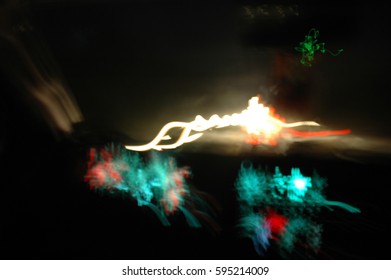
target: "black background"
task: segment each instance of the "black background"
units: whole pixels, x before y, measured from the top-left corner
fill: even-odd
[[[176,157],[180,165],[189,165],[192,170],[191,184],[215,198],[219,206],[216,221],[222,229],[218,234],[206,229],[190,229],[181,214],[170,217],[171,227],[163,227],[150,209],[137,207],[136,202],[91,191],[83,181],[89,146],[98,147],[110,142],[126,144],[149,141],[164,123],[174,120],[190,121],[196,115],[228,114],[243,109],[250,97],[259,93],[282,114],[317,120],[337,128],[351,128],[354,134],[388,143],[390,134],[389,89],[390,44],[386,27],[389,21],[388,9],[375,3],[351,5],[325,3],[237,1],[34,1],[20,6],[35,31],[24,31],[40,35],[33,40],[44,42],[76,99],[85,121],[76,125],[74,134],[65,136],[54,132],[46,124],[35,103],[23,98],[14,76],[7,74],[7,66],[2,66],[1,87],[1,118],[0,259],[235,259],[282,258],[273,248],[262,258],[255,253],[251,240],[242,238],[237,227],[239,216],[234,184],[242,160],[251,160],[257,165],[273,168],[278,165],[286,172],[292,167],[300,167],[305,175],[315,170],[328,179],[327,199],[346,202],[361,209],[362,214],[352,214],[339,209],[322,211],[317,219],[323,226],[323,246],[318,254],[307,254],[305,249],[299,247],[287,258],[346,259],[389,259],[390,242],[387,231],[389,225],[390,161],[388,145],[357,150],[352,149],[343,157],[331,149],[322,150],[313,143],[294,145],[284,154],[233,153],[216,153],[205,148],[196,153],[190,149],[182,148],[168,153]],[[319,40],[331,50],[345,49],[337,58],[327,54],[317,57],[314,66],[307,68],[299,64],[300,54],[293,50],[312,26],[320,30]],[[266,5],[269,15],[258,15],[252,20],[244,12],[244,7],[256,7]],[[292,14],[285,8],[285,16],[277,12],[277,5],[294,8],[298,15]],[[4,14],[13,13],[4,6]],[[276,66],[279,58],[283,66]],[[286,69],[286,74],[275,74]],[[25,48],[34,55],[34,49]]]

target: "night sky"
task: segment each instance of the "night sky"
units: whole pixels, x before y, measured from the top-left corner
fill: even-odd
[[[237,224],[240,217],[234,185],[242,161],[252,161],[255,166],[279,167],[286,172],[292,167],[299,167],[305,175],[315,170],[328,180],[327,199],[342,201],[360,208],[362,213],[352,214],[341,209],[322,210],[317,220],[323,227],[323,244],[319,254],[308,254],[304,246],[299,247],[287,258],[340,259],[389,259],[387,253],[391,247],[387,231],[390,224],[390,176],[391,132],[389,67],[390,63],[389,10],[373,2],[351,6],[329,2],[301,1],[226,1],[114,0],[52,1],[38,0],[34,1],[5,1],[0,6],[0,175],[0,259],[281,259],[274,247],[264,256],[257,256],[250,239],[241,238]],[[214,131],[213,135],[166,153],[175,157],[180,165],[188,165],[192,169],[191,185],[213,198],[217,210],[215,220],[222,230],[216,233],[205,227],[198,229],[189,228],[181,213],[170,218],[171,227],[164,227],[150,209],[138,206],[135,201],[92,191],[83,180],[87,167],[89,147],[101,147],[109,143],[135,145],[150,142],[165,123],[172,121],[192,121],[196,115],[205,116],[231,114],[246,109],[248,99],[258,94],[270,106],[289,121],[314,120],[331,129],[352,129],[352,134],[327,141],[295,143],[283,149],[250,148],[246,143],[231,143]],[[74,100],[81,117],[69,131],[59,130],[31,88],[45,89],[51,83],[61,85]],[[331,52],[343,48],[341,55],[318,54],[312,67],[300,65],[301,54],[294,50],[312,27],[320,30],[319,39]],[[37,78],[44,77],[46,84]]]

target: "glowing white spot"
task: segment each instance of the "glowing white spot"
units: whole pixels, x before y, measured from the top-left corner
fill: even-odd
[[[295,187],[299,190],[303,190],[306,186],[306,180],[302,179],[295,179],[294,182]]]

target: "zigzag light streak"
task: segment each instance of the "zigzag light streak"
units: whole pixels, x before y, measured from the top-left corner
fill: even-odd
[[[271,145],[277,145],[276,138],[285,136],[279,134],[283,129],[287,129],[287,134],[299,137],[311,137],[309,136],[304,136],[305,132],[295,134],[291,128],[301,126],[321,126],[317,123],[312,121],[305,121],[290,123],[286,123],[284,120],[274,113],[274,109],[265,106],[259,102],[259,97],[252,97],[249,101],[248,107],[239,114],[235,113],[231,115],[225,115],[221,117],[216,114],[213,115],[207,120],[198,114],[192,122],[180,122],[176,121],[168,123],[164,126],[153,140],[149,143],[144,145],[134,146],[127,145],[125,149],[136,151],[145,151],[153,149],[160,151],[167,149],[174,149],[186,143],[193,142],[202,136],[204,131],[213,128],[222,128],[230,126],[240,126],[244,128],[248,134],[251,144],[257,144],[261,143]],[[167,132],[174,128],[183,128],[183,131],[175,143],[165,144],[159,144],[163,141],[172,139]],[[328,131],[326,135],[348,134],[350,130],[342,131]],[[194,131],[197,133],[190,134]]]

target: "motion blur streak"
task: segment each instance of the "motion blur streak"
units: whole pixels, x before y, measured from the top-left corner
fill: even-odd
[[[327,185],[327,180],[319,176],[315,171],[311,177],[304,176],[298,168],[291,168],[291,175],[284,175],[276,166],[274,174],[260,168],[254,168],[251,163],[246,162],[242,164],[235,186],[237,191],[241,215],[239,223],[243,236],[252,239],[255,250],[260,255],[264,255],[270,246],[276,245],[280,255],[288,257],[299,244],[305,244],[303,253],[310,255],[319,251],[321,243],[322,226],[315,220],[323,207],[333,210],[335,206],[341,208],[351,213],[361,213],[360,209],[343,202],[327,200],[323,191]]]
[[[49,51],[33,24],[28,20],[26,7],[25,3],[18,1],[6,1],[0,5],[0,45],[2,49],[0,53],[1,65],[1,69],[22,96],[25,101],[33,103],[43,115],[47,122],[54,131],[67,134],[72,133],[74,124],[82,121],[83,117],[73,96],[65,84],[61,75],[54,62],[50,56]]]
[[[276,145],[278,137],[283,137],[280,132],[286,128],[302,126],[321,126],[317,123],[312,121],[307,121],[290,123],[286,123],[283,118],[274,113],[274,109],[265,106],[261,103],[259,97],[252,97],[249,101],[248,107],[239,114],[235,113],[231,115],[225,115],[221,117],[216,114],[213,115],[207,120],[198,114],[193,121],[189,123],[183,122],[171,122],[163,126],[157,136],[148,144],[139,146],[125,146],[127,149],[135,151],[146,151],[152,149],[159,150],[170,149],[174,149],[185,143],[195,141],[203,135],[201,132],[213,128],[220,128],[232,126],[242,126],[248,135],[247,142],[255,145],[259,144]],[[183,128],[181,135],[175,143],[163,145],[158,144],[163,140],[169,140],[172,138],[166,133],[173,128]],[[195,134],[189,135],[193,131],[199,132]]]
[[[331,130],[321,131],[307,132],[303,132],[295,130],[291,129],[293,130],[289,130],[289,131],[292,135],[293,136],[304,138],[321,137],[337,135],[345,135],[351,133],[351,130],[347,129],[341,130]]]
[[[188,183],[188,178],[192,175],[189,167],[178,167],[175,159],[171,157],[167,157],[161,154],[150,154],[150,160],[146,161],[137,153],[128,151],[121,146],[112,144],[102,148],[99,152],[94,148],[90,148],[89,159],[87,166],[88,169],[84,179],[89,184],[90,188],[99,191],[103,191],[109,194],[119,194],[136,200],[138,206],[147,206],[154,212],[164,226],[169,226],[170,222],[167,218],[178,212],[182,213],[190,227],[197,228],[201,228],[201,221],[211,229],[219,230],[209,213],[213,215],[212,207],[202,199],[203,195]]]

